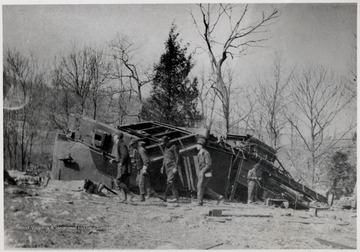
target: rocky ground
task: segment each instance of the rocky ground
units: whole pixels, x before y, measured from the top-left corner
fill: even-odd
[[[319,211],[316,218],[311,211],[303,210],[283,209],[272,206],[222,202],[218,207],[215,202],[205,200],[204,207],[197,207],[188,199],[182,198],[180,204],[164,203],[156,198],[151,198],[145,202],[140,202],[136,196],[132,202],[120,203],[121,197],[109,194],[105,197],[91,195],[79,190],[83,186],[83,181],[51,181],[46,188],[9,186],[4,187],[4,212],[5,248],[93,248],[112,249],[116,248],[127,249],[319,249],[342,248],[356,248],[356,210],[342,210],[334,207],[329,210]],[[222,217],[216,217],[208,216],[210,210],[222,210]]]

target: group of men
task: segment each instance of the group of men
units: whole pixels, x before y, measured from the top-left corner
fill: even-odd
[[[123,139],[123,133],[118,132],[114,135],[115,151],[115,159],[111,159],[110,162],[112,163],[116,162],[118,164],[117,169],[117,175],[115,181],[116,186],[123,191],[124,195],[123,202],[127,201],[129,195],[131,200],[134,195],[129,189],[130,180],[131,172],[131,160],[129,151]],[[145,142],[132,139],[129,144],[129,145],[133,151],[133,155],[138,175],[137,180],[139,185],[140,193],[140,201],[145,201],[145,193],[149,198],[150,194],[150,182],[149,175],[150,159],[144,147],[145,146]]]
[[[165,202],[179,202],[180,198],[179,196],[178,181],[179,176],[178,171],[180,158],[179,151],[176,145],[171,142],[169,137],[165,136],[161,140],[162,144],[163,158],[163,163],[160,172],[162,173],[166,173],[167,180],[165,192],[158,197]],[[205,147],[206,142],[205,139],[199,138],[197,142],[198,155],[197,156],[198,161],[197,178],[197,206],[203,206],[203,195],[205,193],[217,200],[218,204],[223,199],[223,196],[216,193],[207,186],[212,176],[212,160],[210,154]],[[140,191],[140,201],[145,201],[150,195],[150,177],[152,174],[154,167],[151,167],[151,161],[145,147],[145,142],[132,139],[129,144],[129,146],[133,152],[133,156],[138,175],[137,180]],[[124,194],[123,202],[128,200],[128,196],[133,197],[133,193],[129,190],[129,186],[131,171],[131,162],[129,150],[126,145],[123,139],[123,133],[119,132],[114,135],[114,141],[116,148],[115,155],[115,159],[110,160],[111,164],[115,162],[118,164],[117,176],[115,182],[118,188],[122,190]],[[171,191],[173,195],[173,199],[167,199],[168,195]]]

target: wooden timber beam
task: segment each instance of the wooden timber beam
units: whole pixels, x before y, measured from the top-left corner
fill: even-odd
[[[241,159],[241,162],[238,167],[235,179],[231,193],[230,197],[230,201],[232,201],[234,198],[236,191],[239,178],[240,177],[243,164],[243,159]]]

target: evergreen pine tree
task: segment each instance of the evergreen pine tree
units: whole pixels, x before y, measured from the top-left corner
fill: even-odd
[[[144,118],[148,120],[154,120],[178,126],[193,126],[201,117],[196,108],[197,106],[197,99],[199,92],[197,88],[197,78],[190,79],[188,76],[194,65],[191,56],[186,57],[187,46],[181,47],[179,39],[178,40],[179,33],[176,32],[176,26],[172,25],[167,41],[165,43],[166,51],[161,55],[160,62],[154,66],[155,73],[151,95],[146,104]]]

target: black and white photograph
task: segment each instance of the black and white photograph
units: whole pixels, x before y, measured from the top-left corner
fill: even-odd
[[[1,248],[6,250],[35,249],[208,250],[357,249],[357,2],[222,2],[128,2],[42,1],[6,1],[2,2],[2,122],[3,184],[1,193],[3,214]]]

